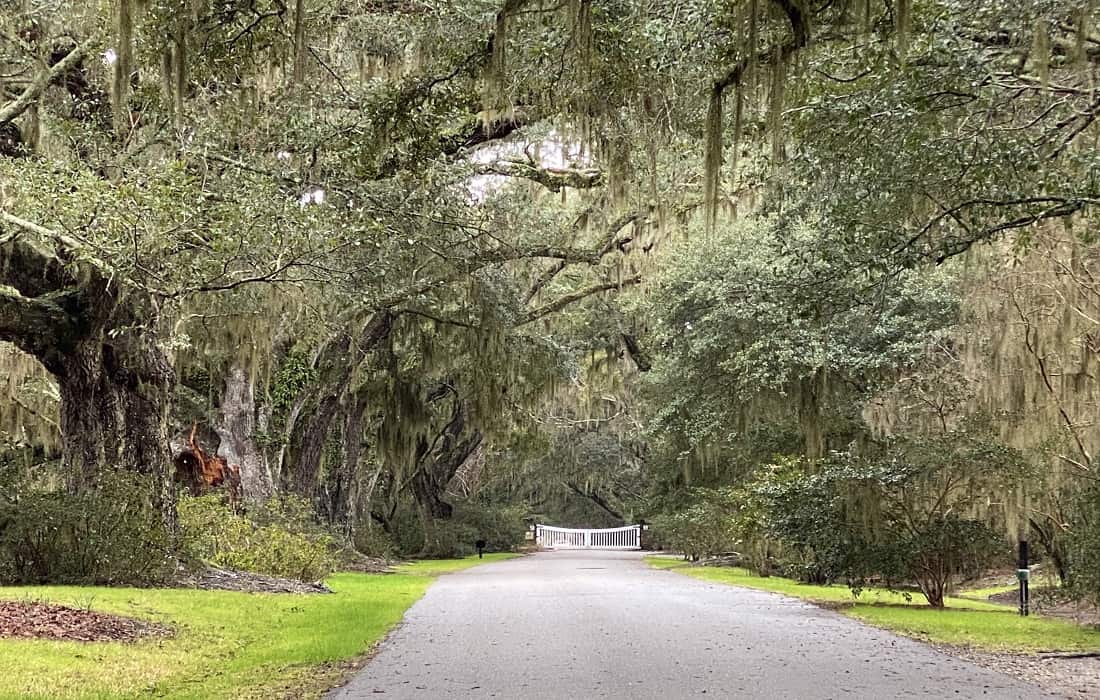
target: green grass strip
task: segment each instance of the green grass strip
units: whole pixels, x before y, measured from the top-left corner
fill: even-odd
[[[1047,651],[1088,652],[1100,651],[1100,631],[1065,620],[1037,616],[1019,617],[1013,607],[962,597],[953,597],[946,600],[947,609],[939,610],[929,607],[921,594],[915,592],[908,601],[901,593],[875,588],[866,589],[857,597],[844,585],[825,586],[805,584],[781,577],[762,577],[742,568],[691,566],[680,560],[664,557],[647,557],[647,563],[656,568],[673,570],[700,580],[768,591],[823,604],[864,622],[923,640],[965,646],[994,651],[1031,652]]]
[[[103,699],[158,697],[187,699],[230,698],[316,697],[333,684],[401,619],[407,609],[422,596],[437,575],[482,564],[476,556],[464,559],[417,562],[399,567],[399,574],[338,573],[326,581],[336,593],[327,595],[258,594],[216,591],[90,587],[0,587],[0,599],[41,601],[147,619],[174,627],[176,635],[168,639],[152,639],[132,644],[0,639],[0,698]],[[487,555],[485,562],[504,559],[510,555]]]

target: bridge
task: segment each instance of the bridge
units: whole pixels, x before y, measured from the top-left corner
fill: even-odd
[[[567,528],[538,524],[535,528],[537,545],[541,548],[552,549],[595,549],[618,550],[641,550],[641,525],[634,525],[616,528],[590,529]]]

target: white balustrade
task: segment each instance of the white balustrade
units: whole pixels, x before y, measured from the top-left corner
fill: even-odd
[[[635,550],[641,548],[641,525],[635,525],[617,528],[593,529],[564,528],[540,524],[536,526],[536,542],[541,548],[564,549],[604,549]]]

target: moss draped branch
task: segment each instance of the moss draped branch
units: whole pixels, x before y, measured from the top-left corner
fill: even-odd
[[[749,54],[744,56],[711,84],[708,97],[707,134],[705,159],[706,169],[704,180],[705,198],[704,214],[708,229],[713,227],[717,211],[718,185],[722,159],[723,141],[722,137],[724,92],[729,88],[740,85],[747,71],[756,64],[781,63],[786,61],[796,52],[810,43],[809,19],[800,0],[772,0],[787,17],[791,30],[790,36],[782,43],[755,54]]]
[[[590,296],[606,291],[614,290],[640,283],[642,279],[641,275],[636,275],[622,280],[602,283],[578,290],[572,293],[561,296],[553,301],[533,310],[524,316],[516,325],[520,326],[525,325],[561,310],[574,303]]]
[[[17,98],[0,108],[0,124],[6,124],[18,117],[35,104],[41,95],[50,84],[58,80],[72,69],[76,68],[84,57],[88,46],[94,40],[90,39],[85,42],[74,47],[66,56],[51,67],[40,72],[36,77],[23,91]]]
[[[554,192],[560,192],[563,188],[586,189],[597,187],[604,183],[604,172],[596,168],[562,168],[543,166],[531,159],[525,160],[508,159],[476,166],[476,173],[484,175],[495,175],[527,179],[537,183]]]

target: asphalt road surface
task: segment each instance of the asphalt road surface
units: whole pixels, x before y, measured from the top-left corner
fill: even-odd
[[[586,700],[590,698],[786,698],[811,699],[840,698],[1049,698],[1037,688],[944,654],[929,647],[793,599],[769,593],[708,583],[672,572],[650,569],[636,552],[556,551],[485,565],[440,578],[408,612],[402,625],[382,644],[377,655],[350,684],[331,693],[330,698],[414,699],[481,698]]]

